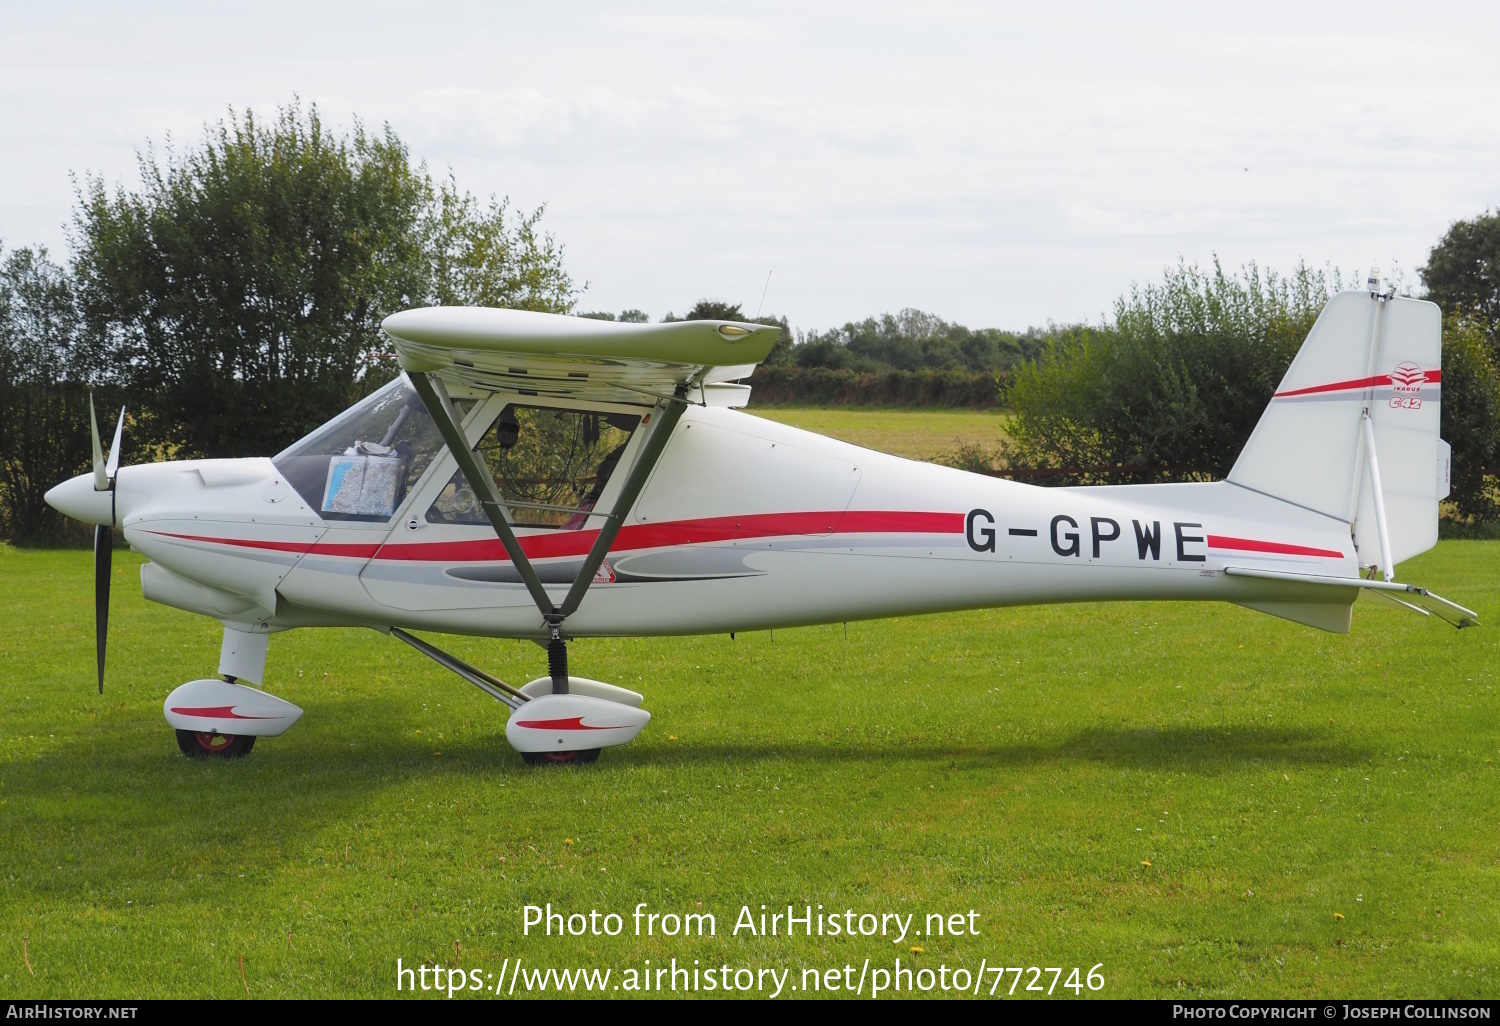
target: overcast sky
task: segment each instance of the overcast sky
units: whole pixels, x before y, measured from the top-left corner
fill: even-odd
[[[1288,268],[1299,259],[1361,272],[1372,263],[1414,271],[1450,222],[1500,203],[1500,4],[1146,3],[553,3],[25,3],[0,3],[0,240],[65,250],[75,171],[133,185],[136,151],[147,139],[190,144],[231,105],[269,113],[298,93],[337,124],[388,122],[418,156],[474,193],[507,195],[522,208],[547,203],[544,223],[566,246],[568,268],[587,287],[581,309],[643,308],[655,318],[706,296],[740,302],[753,314],[772,270],[765,308],[806,330],[912,305],[975,326],[1011,327],[1100,317],[1132,282],[1152,279],[1178,258]]]

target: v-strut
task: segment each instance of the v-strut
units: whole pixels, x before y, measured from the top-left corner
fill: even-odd
[[[424,373],[410,373],[409,378],[430,414],[497,534],[543,616],[550,621],[557,612],[506,518],[502,500],[485,463],[476,457],[443,385],[439,379]]]
[[[409,377],[468,482],[547,624],[553,643],[561,644],[561,624],[578,608],[686,408],[686,386],[679,386],[673,400],[667,404],[638,457],[634,462],[595,541],[561,605],[553,604],[506,517],[506,505],[484,461],[478,457],[469,443],[456,412],[439,378],[427,373],[409,373]],[[553,668],[555,690],[566,690],[565,654],[560,668]]]

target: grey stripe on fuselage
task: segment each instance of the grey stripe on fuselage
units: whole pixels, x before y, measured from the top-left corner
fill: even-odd
[[[842,536],[791,536],[768,540],[739,541],[713,544],[697,543],[608,557],[619,583],[638,583],[698,578],[715,579],[758,576],[766,572],[745,562],[757,552],[793,551],[846,553],[855,548],[866,554],[890,554],[892,550],[963,550],[967,547],[962,535],[895,535],[874,533]],[[474,588],[519,586],[521,577],[510,562],[417,561],[372,559],[368,561],[311,554],[303,559],[302,569],[356,576],[375,581]],[[582,564],[578,559],[532,562],[543,584],[571,584]]]

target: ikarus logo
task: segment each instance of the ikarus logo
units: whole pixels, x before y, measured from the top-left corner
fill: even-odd
[[[1394,389],[1399,392],[1414,394],[1420,392],[1425,378],[1425,372],[1418,364],[1408,361],[1397,364],[1391,374],[1391,379]]]
[[[1423,401],[1418,394],[1426,380],[1426,373],[1420,365],[1410,361],[1404,361],[1396,365],[1391,373],[1390,378],[1394,393],[1387,404],[1394,409],[1416,410],[1421,408]]]

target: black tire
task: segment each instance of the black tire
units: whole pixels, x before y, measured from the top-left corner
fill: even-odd
[[[249,753],[254,745],[256,737],[252,735],[228,735],[215,732],[198,732],[180,729],[175,732],[180,750],[186,757],[204,759],[233,759],[241,757]]]
[[[596,748],[585,750],[562,752],[522,752],[522,758],[528,766],[552,766],[587,765],[596,762],[602,749]]]

